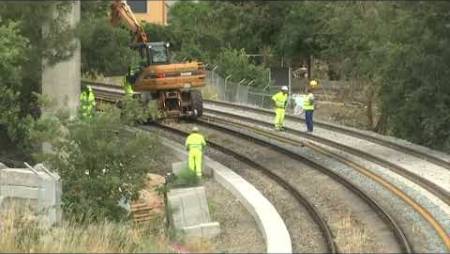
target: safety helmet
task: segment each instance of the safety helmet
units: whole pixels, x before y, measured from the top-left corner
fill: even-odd
[[[199,128],[195,126],[192,128],[192,132],[198,132],[199,130]]]
[[[282,86],[281,89],[283,91],[288,91],[288,87],[286,86]]]
[[[317,88],[318,86],[318,82],[315,80],[311,80],[309,84],[310,88]]]

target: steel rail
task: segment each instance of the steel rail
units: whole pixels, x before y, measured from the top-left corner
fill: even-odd
[[[327,252],[332,253],[337,253],[338,251],[337,247],[330,229],[328,225],[325,220],[321,217],[319,212],[315,206],[284,179],[274,173],[263,165],[258,163],[253,160],[230,149],[214,141],[208,140],[208,146],[213,148],[226,154],[230,155],[236,159],[260,171],[275,181],[292,195],[301,205],[305,207],[309,215],[311,216],[318,226],[325,240],[327,248]],[[151,123],[161,129],[162,129],[184,137],[190,133],[159,123]]]
[[[413,156],[430,162],[450,170],[450,162],[436,156],[428,154],[395,142],[379,138],[375,136],[369,135],[359,131],[344,127],[338,126],[333,124],[317,121],[316,120],[314,124],[322,128],[341,133],[362,139],[367,140],[380,145],[392,148]],[[221,101],[211,100],[204,100],[204,102],[218,105],[222,105],[227,107],[231,107],[268,115],[273,115],[273,112],[267,109],[260,108]],[[304,122],[304,119],[294,116],[287,114],[285,119],[296,121],[300,121]]]
[[[372,172],[363,166],[311,142],[304,142],[292,140],[275,133],[263,130],[259,128],[232,121],[228,119],[211,118],[209,115],[204,115],[203,118],[208,120],[199,120],[200,122],[209,126],[213,126],[212,122],[216,121],[228,126],[233,125],[240,130],[245,128],[250,130],[254,133],[279,141],[279,142],[296,146],[305,146],[317,152],[333,158],[346,165],[356,170],[384,187],[409,205],[426,220],[435,231],[450,252],[450,238],[443,227],[426,208],[419,204],[407,194],[391,183],[382,177]],[[408,243],[404,233],[394,220],[387,214],[385,214],[385,218],[391,221],[396,225],[395,233],[398,240]],[[250,136],[250,135],[237,132],[238,134],[266,145],[277,146],[277,145],[261,139]],[[278,146],[285,153],[294,156],[304,157],[288,149]],[[229,128],[219,125],[214,125],[219,129],[228,132]],[[376,203],[377,202],[370,198],[369,199]]]
[[[404,177],[432,193],[448,205],[450,205],[450,193],[446,190],[434,183],[402,167],[377,156],[331,140],[315,135],[308,134],[301,131],[286,127],[285,129],[287,133],[297,135],[309,140],[324,144],[360,157],[389,169]],[[217,115],[221,115],[228,118],[232,118],[254,123],[261,126],[270,127],[274,125],[265,121],[238,115],[227,112],[204,108],[204,114],[212,113]]]

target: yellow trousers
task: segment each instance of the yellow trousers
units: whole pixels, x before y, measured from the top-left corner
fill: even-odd
[[[203,158],[202,151],[198,149],[190,149],[189,153],[188,154],[188,163],[189,169],[196,173],[197,176],[200,177],[202,176],[202,160]]]
[[[274,122],[276,130],[277,129],[282,129],[280,128],[284,127],[285,109],[283,108],[275,108],[275,117]]]

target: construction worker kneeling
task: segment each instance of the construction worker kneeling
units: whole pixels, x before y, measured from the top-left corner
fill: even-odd
[[[280,91],[271,97],[274,102],[275,110],[275,117],[274,122],[276,131],[277,130],[283,130],[284,126],[285,111],[287,106],[288,98],[288,87],[286,86],[282,86]]]
[[[188,154],[188,163],[189,169],[193,171],[199,178],[202,176],[203,162],[203,151],[206,145],[206,143],[204,137],[199,133],[199,129],[197,127],[193,127],[191,134],[187,137],[185,144],[185,146],[189,153]]]

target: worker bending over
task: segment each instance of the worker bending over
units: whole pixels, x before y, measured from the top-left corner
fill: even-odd
[[[274,122],[276,131],[277,130],[283,130],[284,126],[285,111],[287,106],[288,98],[288,87],[286,86],[282,86],[280,91],[276,93],[276,94],[272,96],[272,100],[274,101],[275,109],[275,117]]]
[[[193,171],[199,178],[202,176],[202,172],[203,162],[202,164],[203,156],[203,150],[206,145],[206,143],[204,137],[199,133],[199,129],[197,127],[193,127],[191,134],[187,137],[185,144],[185,146],[189,153],[188,154],[188,163],[189,169]]]

